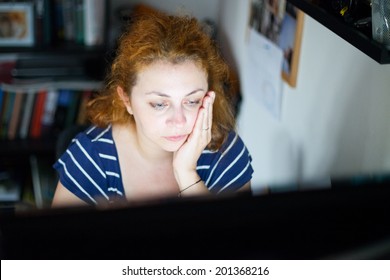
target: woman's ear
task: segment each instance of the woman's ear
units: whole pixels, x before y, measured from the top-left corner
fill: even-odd
[[[127,93],[125,93],[122,87],[118,86],[117,89],[117,93],[121,101],[122,101],[126,108],[129,114],[133,115],[133,112],[131,107],[130,98]]]

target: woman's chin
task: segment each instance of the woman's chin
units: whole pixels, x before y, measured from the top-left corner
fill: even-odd
[[[175,144],[166,145],[162,148],[165,150],[169,152],[174,152],[178,151],[183,144],[184,143],[177,143]]]
[[[182,145],[183,145],[187,138],[188,137],[185,137],[181,139],[176,141],[169,141],[169,140],[164,143],[162,148],[167,151],[170,152],[175,152],[179,150]]]

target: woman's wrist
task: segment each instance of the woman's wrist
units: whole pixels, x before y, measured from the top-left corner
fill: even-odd
[[[180,172],[176,171],[174,172],[176,180],[179,186],[180,190],[182,190],[200,179],[200,177],[196,171],[194,170],[190,170],[192,171],[188,171],[184,172],[185,171]]]
[[[178,196],[181,197],[183,192],[198,184],[203,180],[200,179],[195,182],[191,184],[183,189],[180,190]]]
[[[179,187],[179,192],[178,196],[192,195],[201,194],[207,194],[208,190],[204,183],[199,176],[196,171],[192,171],[194,172],[188,172],[185,174],[179,174],[181,175],[176,174],[176,179],[178,183]]]

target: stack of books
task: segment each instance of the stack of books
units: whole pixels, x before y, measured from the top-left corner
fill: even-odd
[[[83,125],[88,123],[86,116],[86,105],[94,93],[100,90],[102,84],[98,81],[85,81],[69,82],[63,81],[61,82],[53,82],[17,85],[3,84],[0,85],[0,139],[6,139],[10,140],[19,139],[34,139],[55,136],[65,128],[75,124]]]
[[[105,31],[107,4],[107,0],[34,0],[35,10],[35,27],[36,41],[37,45],[51,45],[66,42],[70,42],[88,46],[99,46],[104,44],[106,31]]]

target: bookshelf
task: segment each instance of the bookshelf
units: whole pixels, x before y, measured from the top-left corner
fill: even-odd
[[[56,183],[56,175],[52,165],[55,160],[58,135],[64,129],[75,124],[83,124],[87,122],[84,111],[86,103],[92,95],[100,89],[111,56],[107,41],[107,25],[109,13],[108,0],[33,0],[29,1],[0,1],[0,8],[7,13],[7,9],[17,9],[21,5],[23,11],[34,11],[25,17],[33,19],[25,21],[28,30],[34,30],[28,36],[32,36],[32,43],[19,42],[11,43],[12,39],[0,40],[0,170],[13,175],[13,181],[18,183],[21,189],[19,199],[12,204],[23,203],[23,195],[29,191],[33,199],[30,206],[41,208],[48,205],[44,195],[51,195]],[[0,209],[11,204],[2,201],[0,192]],[[7,182],[0,180],[0,188]]]

